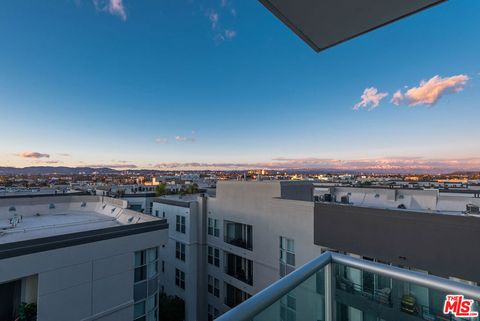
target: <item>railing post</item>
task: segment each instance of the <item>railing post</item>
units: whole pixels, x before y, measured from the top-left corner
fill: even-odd
[[[333,286],[332,282],[333,278],[333,272],[332,274],[333,263],[331,262],[325,266],[324,269],[324,273],[325,285],[324,283],[325,291],[325,321],[333,321]]]

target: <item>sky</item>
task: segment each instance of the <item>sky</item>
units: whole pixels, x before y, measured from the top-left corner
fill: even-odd
[[[0,11],[0,166],[106,166],[114,168],[190,169],[293,168],[447,170],[480,170],[480,143],[478,131],[480,118],[480,1],[452,0],[317,54],[255,0],[6,0]]]

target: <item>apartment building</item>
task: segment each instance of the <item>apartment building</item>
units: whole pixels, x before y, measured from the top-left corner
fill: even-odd
[[[15,320],[21,311],[31,318],[35,317],[39,321],[92,320],[158,320],[159,269],[158,258],[167,239],[167,224],[164,220],[127,209],[127,201],[97,196],[44,196],[46,197],[0,198],[0,320]]]
[[[437,190],[336,187],[317,186],[314,182],[292,181],[223,181],[218,183],[216,197],[197,196],[175,201],[164,199],[155,200],[153,207],[156,215],[167,218],[170,224],[170,239],[162,259],[170,270],[170,284],[164,284],[164,292],[185,298],[188,320],[211,320],[231,309],[304,264],[318,257],[327,250],[332,250],[358,258],[395,265],[472,284],[480,281],[480,277],[471,261],[472,250],[464,246],[467,242],[472,243],[479,238],[480,222],[477,213],[480,199],[474,195],[441,193]],[[384,290],[387,281],[355,269],[345,268],[341,274],[354,287],[371,291]],[[434,300],[435,295],[420,287],[406,285],[400,292],[414,296],[418,305],[425,309],[438,309],[438,301]],[[173,270],[185,272],[184,279],[194,278],[181,291],[173,283]],[[185,257],[193,259],[185,264],[176,258],[177,242],[187,240]],[[346,302],[343,313],[351,316],[350,320],[364,320],[356,310],[352,302]],[[177,222],[185,223],[186,238],[176,230]],[[202,252],[195,257],[194,250]],[[206,305],[206,311],[198,308]],[[287,303],[285,313],[289,312]]]
[[[161,218],[166,219],[169,225],[168,230],[168,240],[162,249],[159,258],[161,266],[160,288],[164,293],[178,297],[185,302],[185,320],[203,320],[202,316],[206,315],[206,288],[205,267],[207,263],[206,252],[206,238],[203,205],[206,199],[198,194],[192,195],[174,195],[157,198],[153,201],[152,215]]]

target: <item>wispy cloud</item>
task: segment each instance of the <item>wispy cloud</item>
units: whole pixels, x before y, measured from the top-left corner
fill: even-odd
[[[41,163],[50,164],[48,165],[63,163],[57,160],[50,160],[48,161],[44,161]]]
[[[31,158],[35,159],[46,158],[50,158],[50,154],[35,152],[27,151],[23,151],[25,152],[20,152],[16,154],[16,156],[24,158]]]
[[[226,40],[227,39],[233,39],[236,35],[237,34],[236,31],[227,29],[224,32]]]
[[[166,144],[168,143],[168,139],[167,138],[157,137],[155,140],[156,143],[159,144]]]
[[[354,105],[353,110],[358,110],[361,108],[368,108],[369,111],[374,109],[378,107],[382,99],[389,95],[387,94],[389,93],[382,93],[378,92],[378,89],[374,87],[368,87],[370,88],[366,88],[361,96],[361,101],[358,103]]]
[[[99,168],[103,168],[122,169],[134,169],[138,168],[138,166],[134,164],[128,164],[119,163],[115,164],[95,164],[83,165],[84,167]]]
[[[208,13],[208,18],[211,24],[211,26],[213,30],[217,29],[218,24],[220,16],[219,15],[214,9],[210,9]]]
[[[175,139],[178,142],[188,142],[192,143],[196,141],[195,137],[178,136],[176,136]]]
[[[214,32],[213,39],[217,44],[234,39],[237,35],[237,31],[233,27],[233,21],[236,17],[237,13],[232,1],[220,0],[220,4],[215,7],[206,9],[205,14],[211,26],[211,28]]]
[[[127,21],[127,14],[124,5],[123,0],[92,0],[94,5],[97,10],[103,12],[107,12],[113,15],[120,17],[123,21]]]
[[[414,87],[403,93],[399,90],[392,96],[391,102],[397,106],[402,105],[414,106],[421,105],[426,105],[430,106],[435,104],[443,95],[448,94],[457,93],[463,90],[470,78],[464,74],[463,74],[442,78],[441,76],[437,75],[427,81],[423,80],[418,87]]]

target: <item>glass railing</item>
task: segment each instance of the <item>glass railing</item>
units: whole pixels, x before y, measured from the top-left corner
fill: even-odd
[[[463,295],[465,300],[472,299],[471,312],[479,312],[480,288],[451,280],[392,266],[359,259],[335,253],[327,252],[281,279],[217,319],[219,321],[353,321],[361,320],[390,321],[403,320],[407,321],[424,320],[430,321],[465,320],[453,315],[457,312],[461,313],[460,305],[451,304],[450,313],[444,314],[444,306],[447,294]],[[478,317],[470,317],[469,320],[478,320]]]

